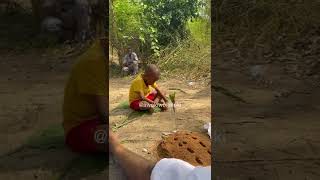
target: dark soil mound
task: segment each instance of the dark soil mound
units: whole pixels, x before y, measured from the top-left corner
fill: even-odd
[[[158,147],[158,153],[161,158],[175,158],[180,159],[186,161],[195,166],[211,166],[211,142],[208,136],[195,132],[191,132],[181,131],[170,135],[161,142]]]

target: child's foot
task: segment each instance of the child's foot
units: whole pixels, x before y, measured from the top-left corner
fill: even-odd
[[[163,112],[168,110],[167,106],[165,105],[161,107],[161,111]]]
[[[153,108],[149,108],[148,111],[151,115],[154,111],[154,109]]]
[[[159,107],[161,110],[163,112],[168,110],[167,104],[163,102],[161,102],[160,104],[159,102]]]

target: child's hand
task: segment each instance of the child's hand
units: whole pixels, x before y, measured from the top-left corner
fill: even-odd
[[[162,111],[166,111],[168,108],[168,104],[163,102],[160,102],[158,105],[158,106]]]
[[[164,102],[162,110],[165,111],[169,110],[168,109],[168,105],[169,104],[165,103]]]
[[[150,100],[149,103],[153,105],[157,105],[158,104],[154,101]]]
[[[164,101],[167,105],[168,103],[168,102],[167,98],[163,98]]]

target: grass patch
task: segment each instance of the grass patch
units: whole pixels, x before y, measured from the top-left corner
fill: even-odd
[[[60,124],[58,125],[53,125],[49,127],[41,132],[33,135],[27,140],[26,145],[27,146],[32,148],[43,149],[48,149],[53,147],[58,148],[62,148],[65,146],[64,141],[64,131],[61,125]]]
[[[113,131],[115,131],[120,128],[134,121],[136,120],[134,119],[141,117],[146,114],[151,114],[147,111],[131,111],[122,122],[114,124],[112,128]],[[130,108],[129,103],[128,101],[123,101],[119,103],[119,105],[114,109],[128,109]],[[161,109],[159,107],[155,107],[154,109],[154,113],[161,112]]]
[[[198,42],[202,44],[210,44],[211,42],[211,22],[207,19],[198,18],[193,20],[188,21],[187,26],[187,27],[190,31],[191,37],[192,37]]]
[[[211,48],[210,44],[202,44],[191,38],[181,42],[176,46],[169,46],[161,51],[161,55],[158,59],[157,57],[152,58],[153,63],[157,64],[161,70],[161,75],[164,79],[169,78],[178,78],[182,80],[210,80],[211,62]]]
[[[123,101],[119,103],[119,105],[114,109],[129,109],[130,107],[129,102],[127,101]]]

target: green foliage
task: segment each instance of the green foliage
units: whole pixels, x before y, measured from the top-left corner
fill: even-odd
[[[129,41],[135,39],[139,39],[139,38],[143,39],[143,37],[141,38],[142,29],[141,31],[142,24],[141,17],[142,8],[140,5],[129,0],[119,0],[114,2],[114,8],[115,20],[117,28],[117,34],[118,38],[122,41],[121,43],[128,45]]]
[[[170,75],[184,76],[184,78],[209,78],[210,74],[210,50],[211,30],[210,21],[211,17],[210,4],[210,0],[122,0],[124,1],[116,0],[113,3],[113,13],[110,22],[115,29],[110,33],[118,37],[111,40],[111,44],[116,44],[117,52],[121,52],[121,48],[134,44],[133,49],[141,56],[148,58],[148,63],[153,63],[158,64],[161,69],[164,76]],[[122,55],[118,53],[119,58],[122,58]],[[119,44],[114,43],[119,41]]]
[[[122,69],[120,65],[115,63],[116,62],[112,62],[110,63],[109,64],[109,76],[110,78],[115,77],[119,77],[119,76],[121,73],[121,69]]]
[[[113,4],[113,18],[111,18],[110,22],[115,22],[113,26],[117,28],[111,33],[117,33],[118,49],[123,48],[130,45],[134,45],[138,48],[143,50],[146,55],[154,54],[156,56],[160,56],[160,49],[166,45],[176,43],[183,39],[187,38],[189,34],[187,23],[190,19],[198,17],[200,13],[199,9],[206,4],[201,0],[143,0],[139,1],[121,0],[116,0]]]
[[[142,0],[142,4],[144,8],[144,12],[147,22],[148,27],[152,27],[156,33],[157,38],[158,42],[152,41],[154,46],[159,45],[165,46],[171,43],[178,42],[182,39],[184,39],[188,36],[188,32],[186,27],[186,23],[187,23],[189,19],[194,18],[199,16],[199,8],[204,5],[202,1],[198,0]],[[155,48],[151,49],[159,50]]]
[[[198,42],[204,44],[210,44],[211,42],[211,25],[209,20],[207,19],[202,18],[198,18],[196,19],[188,22],[187,27],[190,31],[191,37]]]
[[[165,78],[168,77],[176,77],[180,79],[191,80],[191,79],[196,80],[210,80],[211,58],[211,48],[210,44],[203,44],[198,42],[193,39],[187,39],[176,45],[170,45],[166,48],[160,51],[161,56],[158,58],[154,57],[152,62],[157,64],[161,70],[161,76]]]
[[[128,101],[124,101],[120,102],[120,104],[115,108],[118,109],[129,109],[130,106]]]

